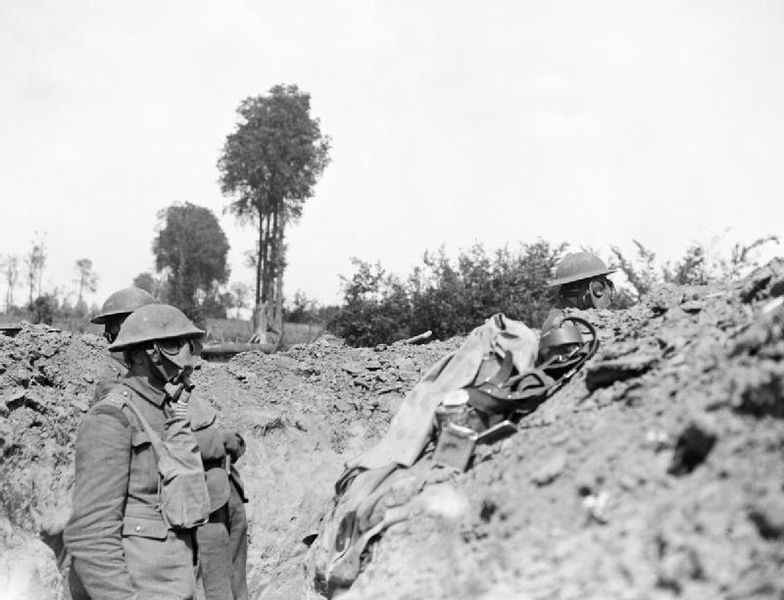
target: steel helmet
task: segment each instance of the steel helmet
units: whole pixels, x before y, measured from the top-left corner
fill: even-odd
[[[560,326],[552,328],[541,337],[539,344],[540,351],[546,348],[575,344],[583,344],[583,336],[578,326],[570,322],[563,322]]]
[[[178,309],[170,305],[158,304],[148,304],[136,310],[125,320],[115,341],[109,347],[110,351],[122,350],[127,349],[135,345],[162,339],[181,337],[190,337],[201,338],[205,332],[198,328]]]
[[[129,314],[141,307],[155,302],[154,298],[146,291],[140,288],[131,286],[120,290],[110,295],[104,303],[100,312],[91,319],[91,322],[97,324],[104,324],[109,317],[125,315]]]
[[[595,254],[591,252],[579,252],[566,255],[557,266],[556,271],[555,278],[548,283],[546,287],[551,287],[558,286],[581,280],[609,274],[615,272],[617,269],[609,269],[603,261]]]

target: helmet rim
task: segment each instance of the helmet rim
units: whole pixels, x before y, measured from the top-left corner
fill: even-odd
[[[578,252],[568,254],[562,259],[556,268],[555,277],[545,285],[548,287],[554,287],[583,280],[597,277],[613,273],[618,270],[614,268],[608,268],[602,259],[592,252]]]
[[[177,308],[169,305],[161,304],[150,304],[141,307],[132,313],[124,322],[116,339],[109,347],[109,351],[125,350],[138,345],[145,344],[158,340],[182,337],[191,338],[201,338],[206,333],[200,329]]]
[[[589,271],[583,274],[572,275],[554,279],[546,284],[546,287],[555,287],[581,280],[590,279],[604,275],[608,275],[617,271],[619,269],[611,268],[606,268],[604,269],[598,269],[594,271]]]
[[[582,334],[577,326],[570,323],[563,322],[559,327],[553,328],[546,332],[540,339],[539,346],[541,350],[545,348],[555,347],[570,344],[582,344],[584,340]]]

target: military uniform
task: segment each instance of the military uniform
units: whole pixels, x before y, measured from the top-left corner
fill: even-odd
[[[108,401],[93,406],[80,426],[75,444],[76,468],[72,514],[65,529],[64,541],[73,559],[73,566],[90,597],[96,600],[107,598],[191,600],[195,587],[193,572],[194,555],[192,530],[177,531],[169,529],[157,507],[159,500],[159,476],[156,457],[148,436],[128,410]],[[163,392],[151,386],[145,375],[130,373],[123,381],[122,391],[126,400],[139,409],[154,431],[163,435],[167,417]]]
[[[237,457],[244,452],[244,442],[238,434],[221,430],[215,425],[216,413],[198,394],[192,394],[188,404],[188,412],[191,428],[198,444],[204,466],[206,480],[210,497],[210,521],[196,530],[200,574],[205,593],[205,600],[247,600],[246,566],[247,552],[247,522],[244,505],[247,500],[240,474],[234,466],[227,464],[231,452]],[[100,374],[95,389],[93,403],[99,402],[119,383],[128,370],[122,357],[122,352],[112,352],[110,361]]]
[[[192,428],[201,452],[210,499],[210,521],[198,528],[196,533],[199,550],[200,569],[206,600],[247,600],[246,566],[247,550],[247,523],[244,504],[247,500],[244,495],[244,487],[238,471],[231,462],[244,452],[244,440],[238,434],[218,429],[214,424],[216,416],[214,410],[197,396],[192,396],[189,402],[189,414]]]
[[[110,352],[110,360],[103,368],[98,375],[93,397],[93,405],[99,401],[107,396],[108,394],[127,373],[128,369],[124,361],[122,352]]]
[[[614,295],[614,286],[607,276],[617,270],[609,267],[594,253],[585,251],[567,254],[559,263],[556,269],[555,278],[547,283],[547,287],[559,287],[559,297],[549,312],[541,328],[541,335],[546,334],[553,326],[556,320],[565,316],[564,308],[573,308],[585,309],[594,308],[608,308]]]

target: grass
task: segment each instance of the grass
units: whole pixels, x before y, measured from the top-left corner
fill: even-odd
[[[253,332],[251,321],[239,319],[227,319],[207,318],[205,324],[206,335],[204,340],[208,343],[244,343],[249,341]],[[319,324],[295,323],[283,323],[283,336],[279,347],[282,351],[294,345],[309,343],[318,338],[324,331],[323,325]],[[67,331],[78,333],[92,333],[100,337],[103,333],[103,326],[90,323],[88,317],[73,317],[69,318],[57,318],[53,320],[52,326]],[[28,315],[9,317],[0,312],[0,323],[15,324],[22,320],[30,320],[32,316]]]
[[[294,345],[310,343],[319,337],[324,331],[324,326],[320,324],[294,323],[284,323],[283,328],[283,334],[281,342],[281,349],[287,349]]]
[[[210,319],[206,320],[205,326],[207,332],[206,343],[241,343],[248,342],[253,332],[251,321],[236,319]],[[319,337],[324,331],[324,327],[319,324],[293,323],[284,323],[282,339],[280,345],[280,349],[286,349],[297,344],[310,343]]]
[[[247,342],[250,338],[253,332],[252,326],[250,321],[239,319],[230,319],[208,318],[205,321],[205,328],[206,332],[205,341],[208,343],[238,343]]]

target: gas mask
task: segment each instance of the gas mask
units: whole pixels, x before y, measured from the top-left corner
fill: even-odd
[[[165,381],[164,389],[168,396],[174,401],[178,400],[184,391],[190,392],[193,387],[190,381],[190,377],[197,362],[197,358],[201,351],[201,343],[198,339],[190,338],[169,338],[155,341],[151,350],[151,360]]]
[[[581,298],[583,305],[587,308],[606,309],[610,306],[615,294],[614,284],[610,280],[605,277],[598,277],[590,280]]]

